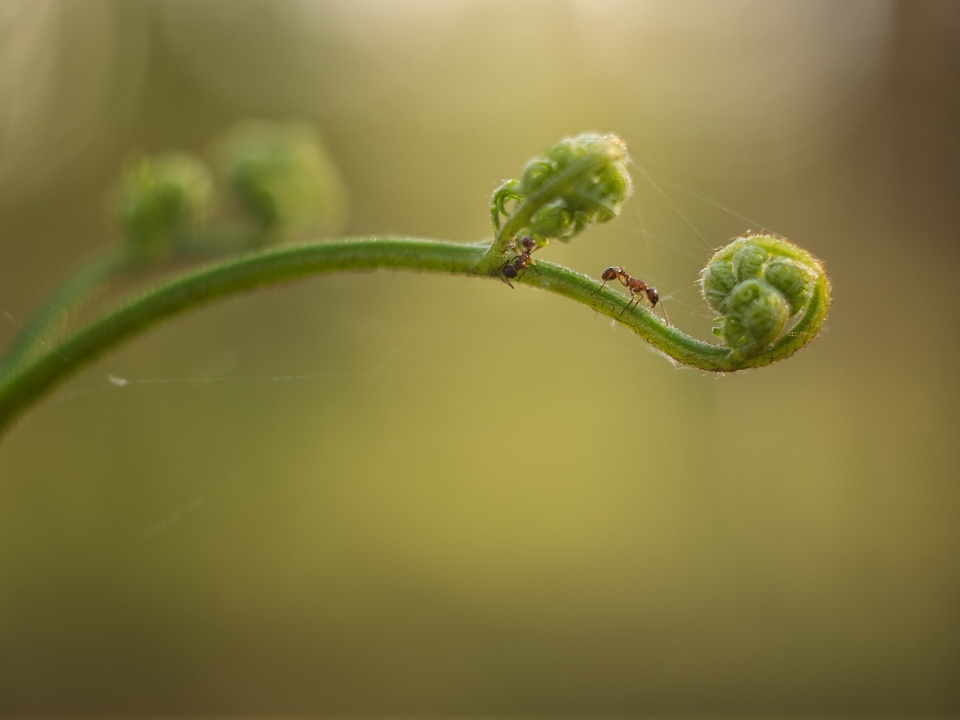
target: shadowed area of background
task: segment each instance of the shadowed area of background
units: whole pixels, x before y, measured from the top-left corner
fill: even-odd
[[[180,149],[203,153],[220,130],[241,118],[303,118],[321,130],[350,195],[349,234],[392,232],[472,241],[490,234],[486,203],[496,184],[558,138],[583,131],[617,132],[632,148],[636,193],[619,220],[541,254],[594,276],[617,264],[657,286],[676,325],[706,338],[711,322],[693,283],[713,248],[761,223],[824,259],[836,292],[827,332],[799,356],[770,368],[722,378],[675,368],[626,331],[563,299],[494,282],[395,274],[339,275],[234,299],[163,325],[97,362],[32,411],[0,445],[0,714],[950,714],[960,712],[960,488],[957,262],[960,258],[960,5],[948,2],[498,2],[5,1],[0,9],[0,340],[5,346],[52,286],[92,250],[118,239],[104,200],[122,166],[141,153]]]

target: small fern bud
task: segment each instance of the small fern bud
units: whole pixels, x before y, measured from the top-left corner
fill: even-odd
[[[313,128],[301,122],[275,123],[248,120],[227,131],[215,145],[218,169],[227,187],[239,205],[260,226],[263,242],[274,242],[307,232],[333,231],[341,226],[345,213],[344,193],[340,176]]]
[[[202,223],[209,209],[213,186],[210,171],[202,161],[188,154],[175,153],[144,158],[125,172],[115,196],[116,209],[125,235],[138,252],[149,255],[162,255],[174,246],[185,242]]]
[[[520,178],[506,181],[493,194],[490,205],[491,219],[497,234],[496,250],[505,250],[510,239],[519,235],[531,235],[541,246],[549,239],[570,240],[592,223],[605,223],[617,216],[622,204],[632,193],[632,183],[627,169],[628,157],[625,143],[615,135],[585,134],[564,139],[543,154],[527,163]]]
[[[701,289],[704,300],[719,316],[718,335],[723,338],[735,360],[746,360],[760,355],[783,337],[801,312],[807,308],[818,283],[822,283],[825,302],[829,304],[829,285],[820,262],[787,240],[767,235],[751,235],[737,239],[716,253],[701,274]],[[817,321],[798,330],[812,333],[806,342],[818,331],[826,312],[825,304]]]

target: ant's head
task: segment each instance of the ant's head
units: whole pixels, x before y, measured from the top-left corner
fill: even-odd
[[[520,239],[520,243],[523,248],[529,253],[536,249],[537,245],[536,241],[530,236],[525,236]]]
[[[506,278],[511,279],[516,278],[518,274],[518,270],[514,265],[510,264],[505,264],[502,269],[502,273]]]
[[[603,271],[601,278],[605,281],[609,281],[618,278],[620,274],[620,268],[616,267],[610,267]]]
[[[657,290],[654,288],[648,288],[646,291],[647,298],[651,304],[651,307],[656,306],[659,300],[659,296]]]

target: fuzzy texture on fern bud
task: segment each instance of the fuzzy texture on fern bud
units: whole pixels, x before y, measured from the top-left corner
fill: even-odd
[[[716,253],[701,274],[701,289],[704,300],[719,316],[715,333],[723,339],[735,359],[748,359],[760,355],[790,329],[791,324],[808,305],[818,279],[825,276],[822,265],[812,256],[784,239],[768,235],[750,235],[735,240]]]
[[[541,245],[549,239],[570,240],[592,223],[605,223],[616,217],[622,204],[632,194],[632,182],[627,170],[628,156],[625,143],[615,135],[584,134],[571,138],[565,138],[541,155],[530,160],[524,168],[520,178],[506,181],[493,194],[490,205],[491,219],[498,238],[530,235]]]

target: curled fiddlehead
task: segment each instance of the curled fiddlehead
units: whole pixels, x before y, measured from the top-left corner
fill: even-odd
[[[754,366],[759,359],[777,360],[811,340],[819,332],[829,308],[830,298],[829,281],[821,263],[810,254],[783,238],[757,234],[738,238],[717,252],[711,259],[701,275],[701,289],[704,300],[719,316],[715,333],[724,340],[733,362]]]
[[[580,233],[591,223],[605,223],[616,217],[622,204],[632,194],[632,181],[627,170],[628,156],[625,143],[615,135],[584,134],[564,139],[526,164],[519,179],[509,179],[494,191],[490,204],[491,219],[496,235],[489,254],[492,260],[502,257],[509,248],[513,238],[529,234],[540,246],[550,239],[567,241]]]

